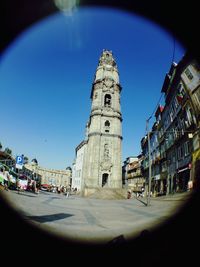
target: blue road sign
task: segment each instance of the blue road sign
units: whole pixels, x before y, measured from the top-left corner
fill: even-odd
[[[17,156],[16,159],[16,164],[18,164],[22,165],[23,163],[23,156]]]

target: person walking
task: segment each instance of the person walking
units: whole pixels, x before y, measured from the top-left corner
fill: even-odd
[[[70,194],[70,188],[69,187],[67,188],[66,197],[68,198]]]

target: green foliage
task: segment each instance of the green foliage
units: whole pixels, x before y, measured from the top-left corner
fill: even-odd
[[[28,163],[29,160],[27,156],[24,156],[24,162],[25,164]]]
[[[6,147],[4,151],[6,153],[10,155],[12,155],[12,150],[10,148]]]

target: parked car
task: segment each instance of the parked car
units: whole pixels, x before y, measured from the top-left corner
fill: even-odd
[[[47,191],[49,187],[49,185],[47,184],[41,184],[40,190],[41,189],[43,191]]]

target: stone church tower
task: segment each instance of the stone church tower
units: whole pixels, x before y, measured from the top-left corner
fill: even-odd
[[[83,175],[84,185],[85,188],[122,188],[122,167],[121,150],[122,136],[121,129],[122,117],[120,107],[120,97],[121,87],[119,81],[119,76],[117,66],[111,50],[104,50],[99,60],[91,92],[91,98],[92,102],[90,118],[87,127],[87,151],[85,155]]]

